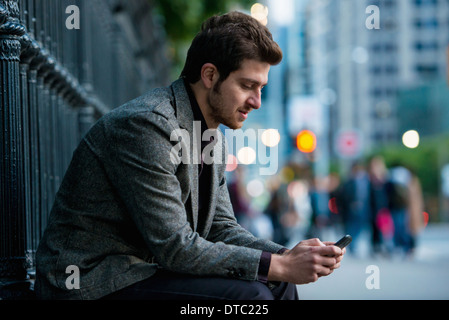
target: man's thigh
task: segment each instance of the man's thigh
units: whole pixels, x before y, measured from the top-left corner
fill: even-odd
[[[150,300],[192,300],[201,299],[214,300],[218,299],[223,300],[275,300],[276,298],[271,290],[264,284],[257,281],[248,281],[215,277],[201,277],[160,270],[153,276],[114,293],[104,298],[106,299],[133,300],[145,299]]]

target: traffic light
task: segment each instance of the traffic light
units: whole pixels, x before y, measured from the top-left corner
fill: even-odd
[[[297,147],[300,151],[305,153],[309,153],[313,152],[316,148],[316,146],[317,140],[315,135],[312,131],[308,130],[302,130],[297,136],[296,142],[297,146]]]

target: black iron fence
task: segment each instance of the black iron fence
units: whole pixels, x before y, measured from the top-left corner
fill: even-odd
[[[33,277],[34,255],[44,228],[56,193],[73,151],[81,138],[96,120],[111,109],[155,86],[168,84],[169,64],[164,51],[164,34],[152,12],[151,1],[144,0],[0,0],[0,218],[0,297],[15,294],[7,290],[11,285]]]

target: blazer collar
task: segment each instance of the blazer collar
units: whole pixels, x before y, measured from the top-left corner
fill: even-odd
[[[186,88],[185,89],[184,79],[180,78],[172,83],[171,87],[173,92],[175,108],[176,112],[176,117],[178,120],[179,125],[190,132],[194,131],[193,130],[193,125],[194,117],[189,98]]]

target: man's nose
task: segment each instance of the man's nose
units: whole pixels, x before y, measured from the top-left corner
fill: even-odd
[[[261,106],[261,91],[259,90],[256,91],[258,92],[254,92],[250,98],[248,100],[248,104],[254,109],[259,109]]]

